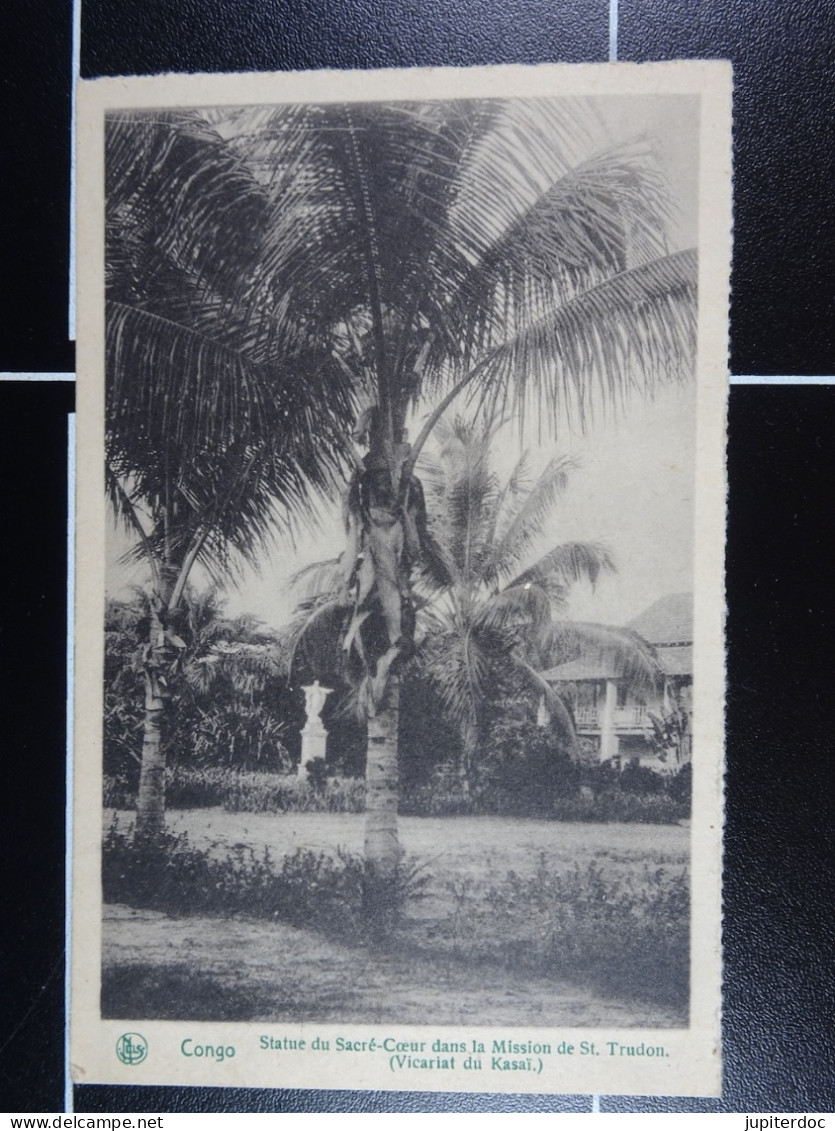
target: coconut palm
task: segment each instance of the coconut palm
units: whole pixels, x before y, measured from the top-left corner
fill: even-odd
[[[383,873],[392,869],[398,857],[396,826],[398,671],[414,649],[413,569],[427,551],[425,503],[415,464],[429,434],[456,398],[476,398],[490,415],[512,410],[521,422],[532,410],[549,433],[566,417],[584,427],[602,407],[616,406],[630,394],[651,395],[657,383],[690,375],[694,350],[695,252],[666,249],[664,187],[644,142],[608,147],[589,104],[552,99],[298,106],[235,112],[224,133],[261,179],[283,186],[307,253],[287,265],[288,311],[308,310],[319,331],[326,328],[334,358],[366,406],[353,427],[359,451],[346,498],[347,551],[343,557],[343,598],[349,612],[341,626],[346,665],[369,718],[367,855]],[[287,224],[277,234],[269,262],[285,260]],[[315,618],[320,627],[328,617],[321,608]]]
[[[203,115],[148,115],[141,124],[142,158],[136,162],[125,136],[136,120],[114,119],[108,177],[112,312],[109,321],[111,463],[115,474],[111,496],[154,565],[161,612],[157,654],[149,654],[149,702],[165,700],[159,678],[166,627],[191,560],[224,561],[229,547],[250,554],[274,517],[273,498],[294,508],[304,502],[308,483],[322,482],[351,429],[358,448],[345,504],[348,539],[343,584],[351,610],[342,636],[347,665],[369,718],[367,855],[384,874],[396,865],[396,731],[400,667],[414,647],[413,567],[427,550],[424,499],[414,466],[426,439],[456,397],[478,397],[492,414],[512,407],[521,421],[533,409],[548,431],[567,415],[581,425],[632,393],[650,395],[658,381],[685,377],[693,363],[695,252],[667,252],[664,190],[645,142],[609,147],[589,103],[554,99],[485,101],[303,105],[216,111]],[[343,433],[319,426],[325,392],[328,422],[340,420]],[[150,528],[136,521],[140,501],[147,500]],[[254,480],[263,486],[258,498],[240,486]]]
[[[616,568],[609,550],[600,543],[568,542],[543,548],[548,532],[558,527],[558,504],[576,464],[565,457],[552,458],[538,475],[533,474],[527,454],[522,454],[504,480],[493,468],[491,458],[497,445],[497,429],[458,418],[450,423],[439,421],[435,428],[436,453],[425,452],[418,467],[427,508],[422,557],[415,570],[413,598],[417,619],[414,652],[404,667],[430,683],[448,720],[457,728],[462,743],[458,774],[463,792],[468,792],[487,721],[494,714],[496,697],[529,698],[558,730],[566,749],[576,753],[576,735],[571,710],[542,672],[579,655],[607,662],[627,685],[641,694],[657,684],[660,674],[653,650],[630,629],[568,620],[564,616],[571,588],[581,580],[595,585],[601,575]],[[332,558],[301,569],[294,580],[301,599],[294,628],[296,654],[290,665],[314,674],[335,674],[339,645],[353,610],[341,589],[342,561]]]
[[[142,559],[148,570],[149,629],[143,657],[145,708],[137,829],[142,835],[154,835],[162,826],[164,807],[164,725],[184,643],[181,627],[185,589],[198,563],[219,581],[244,560],[252,560],[276,528],[292,531],[292,519],[307,511],[312,493],[330,488],[346,447],[344,421],[352,416],[352,392],[321,337],[304,324],[290,322],[274,278],[267,298],[263,230],[271,230],[276,201],[209,120],[194,113],[115,114],[106,125],[106,488],[114,514],[133,537],[132,559]]]
[[[541,672],[580,653],[609,658],[631,685],[644,690],[657,681],[658,668],[650,649],[629,630],[565,621],[564,612],[571,587],[582,580],[595,584],[601,574],[616,568],[608,549],[599,543],[566,542],[542,549],[546,534],[558,526],[557,504],[576,465],[567,458],[553,458],[535,478],[524,453],[504,481],[491,466],[491,448],[496,446],[495,430],[459,419],[437,428],[440,451],[435,459],[424,458],[421,468],[426,494],[429,529],[436,551],[422,560],[417,587],[422,598],[417,662],[461,736],[460,780],[468,792],[486,721],[501,687],[516,695],[527,693],[559,730],[567,750],[575,748],[576,738],[571,712]]]

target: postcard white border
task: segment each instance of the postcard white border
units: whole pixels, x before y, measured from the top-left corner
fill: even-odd
[[[731,69],[728,63],[691,61],[653,64],[559,65],[235,75],[170,75],[148,78],[114,78],[81,83],[78,90],[77,239],[78,264],[77,515],[75,667],[75,788],[71,1058],[76,1083],[236,1086],[338,1089],[713,1096],[720,1094],[721,881],[724,661],[725,414],[728,382],[727,337],[731,225]],[[277,1055],[258,1051],[259,1035],[266,1032],[312,1041],[316,1034],[413,1040],[425,1035],[459,1039],[452,1027],[233,1023],[130,1022],[99,1019],[101,934],[101,677],[103,654],[105,496],[103,478],[104,207],[103,126],[106,109],[327,101],[634,94],[695,94],[701,97],[699,186],[700,224],[695,573],[694,744],[701,754],[694,782],[692,837],[691,1010],[687,1030],[502,1029],[501,1037],[579,1046],[582,1040],[665,1047],[664,1057],[554,1055],[545,1061],[541,1074],[420,1070],[392,1072],[385,1054],[324,1052]],[[123,1066],[114,1053],[119,1036],[136,1028],[148,1039],[151,1052],[141,1065]],[[236,1056],[221,1063],[181,1055],[181,1044],[186,1037],[206,1044],[235,1045]],[[491,1044],[497,1029],[466,1028],[466,1039]]]

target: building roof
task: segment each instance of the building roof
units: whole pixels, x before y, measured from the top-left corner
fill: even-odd
[[[669,594],[658,600],[631,621],[626,626],[654,647],[659,666],[666,676],[692,675],[692,593]],[[554,682],[570,682],[588,680],[618,679],[621,673],[611,659],[599,656],[580,657],[559,665],[543,673],[545,679]]]
[[[570,682],[588,680],[617,679],[620,675],[611,659],[601,657],[579,658],[559,665],[542,673],[544,678],[549,681]]]
[[[692,653],[692,645],[659,646],[656,647],[657,660],[663,672],[668,676],[675,676],[692,675],[693,670]]]
[[[658,600],[631,621],[627,626],[652,645],[693,644],[693,601],[691,592],[666,595]]]

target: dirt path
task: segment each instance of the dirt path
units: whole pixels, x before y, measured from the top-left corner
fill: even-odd
[[[384,953],[364,947],[351,948],[319,934],[280,923],[207,918],[171,918],[162,913],[109,905],[104,910],[104,1007],[108,1016],[207,1019],[467,1024],[673,1027],[685,1023],[681,1015],[663,1006],[604,998],[590,989],[507,969],[504,965],[467,963],[453,954],[433,953],[434,949]],[[612,878],[642,873],[647,865],[686,868],[689,852],[690,829],[673,826],[575,824],[487,817],[439,818],[402,817],[399,824],[404,852],[428,866],[429,882],[424,898],[413,905],[414,938],[428,941],[427,925],[450,918],[454,885],[469,884],[475,892],[513,871],[530,876],[543,858],[554,873],[595,862]],[[259,855],[267,848],[275,861],[299,848],[332,854],[338,849],[362,853],[363,817],[351,814],[250,814],[213,810],[169,811],[166,824],[174,832],[187,832],[191,844],[225,856],[235,845],[245,845]],[[128,826],[133,815],[120,812],[117,823]]]
[[[204,918],[174,919],[160,913],[113,905],[103,908],[104,1015],[140,1018],[187,1017],[192,1020],[224,1020],[462,1025],[672,1027],[684,1022],[672,1009],[640,1003],[625,1003],[600,997],[589,990],[552,980],[518,976],[504,969],[464,964],[454,959],[436,960],[380,953],[364,947],[345,948],[317,934],[281,924]]]

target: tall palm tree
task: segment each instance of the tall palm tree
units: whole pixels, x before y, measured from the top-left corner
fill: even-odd
[[[511,408],[522,418],[534,408],[547,431],[566,415],[583,426],[600,410],[690,372],[694,350],[695,252],[667,252],[664,187],[644,142],[609,147],[588,101],[476,99],[456,102],[290,105],[181,114],[112,119],[108,176],[109,283],[110,457],[115,479],[111,496],[155,567],[162,641],[191,560],[220,561],[229,548],[250,554],[274,514],[266,498],[297,508],[337,463],[351,429],[357,446],[346,501],[345,595],[351,604],[342,646],[369,720],[367,856],[383,874],[396,866],[396,729],[400,667],[415,647],[411,571],[427,548],[423,492],[414,467],[426,439],[456,397],[477,397],[493,415]],[[149,701],[162,702],[163,645],[149,653]],[[136,505],[148,499],[149,526],[140,529]],[[143,138],[138,161],[124,134]],[[240,485],[254,480],[263,486],[258,500]]]
[[[219,581],[242,560],[252,560],[276,527],[292,533],[293,516],[304,515],[312,493],[330,489],[346,452],[344,421],[353,415],[352,392],[321,337],[299,322],[289,322],[274,278],[266,292],[267,257],[261,230],[274,231],[275,199],[208,119],[194,113],[115,114],[108,121],[106,139],[106,487],[114,514],[134,538],[131,557],[143,560],[149,572],[150,625],[143,658],[145,706],[137,832],[152,837],[161,829],[164,817],[165,720],[184,642],[180,629],[186,586],[197,563]]]
[[[392,871],[399,855],[396,829],[398,670],[414,649],[413,569],[428,548],[423,493],[415,468],[425,441],[455,398],[475,398],[493,415],[512,409],[522,419],[534,409],[546,432],[567,416],[581,426],[631,394],[651,395],[658,382],[688,377],[694,357],[696,254],[691,250],[668,253],[665,231],[666,197],[646,143],[607,147],[589,103],[556,99],[480,101],[315,105],[237,111],[226,123],[225,136],[262,180],[281,186],[307,254],[287,262],[287,223],[277,232],[268,261],[287,263],[288,312],[303,311],[328,338],[334,358],[365,405],[353,428],[359,449],[344,508],[349,547],[343,558],[343,595],[350,609],[342,631],[343,650],[369,719],[367,856],[383,874]]]
[[[504,481],[491,466],[491,448],[496,449],[495,430],[459,419],[435,429],[441,447],[435,459],[423,458],[421,470],[426,492],[428,526],[436,551],[422,560],[416,587],[420,596],[418,664],[461,734],[460,784],[467,792],[490,708],[500,687],[530,692],[556,724],[568,749],[576,743],[573,719],[562,698],[541,674],[547,668],[582,653],[608,658],[631,683],[643,690],[657,681],[658,667],[649,648],[628,630],[566,621],[563,616],[571,587],[584,579],[594,585],[601,574],[615,568],[610,552],[602,544],[570,542],[541,549],[546,534],[555,525],[556,507],[575,465],[567,458],[553,458],[536,478],[524,453]]]

